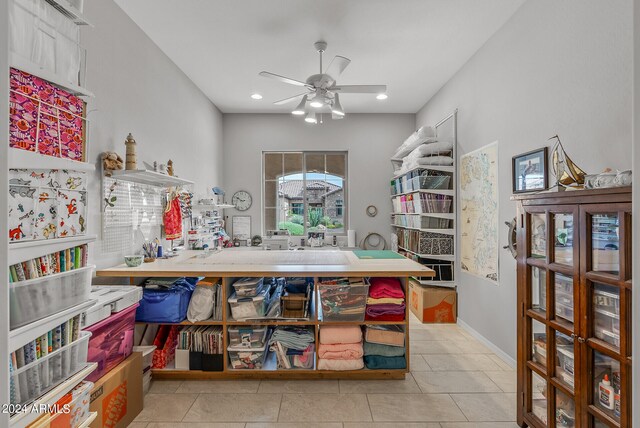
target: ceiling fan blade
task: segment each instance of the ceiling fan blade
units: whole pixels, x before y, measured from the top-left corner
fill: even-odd
[[[385,93],[387,89],[386,85],[341,85],[328,89],[331,91],[342,93]]]
[[[300,81],[279,75],[265,71],[263,71],[258,74],[261,76],[274,79],[282,82],[285,83],[297,86],[308,87],[310,87],[310,85]]]
[[[325,73],[331,76],[335,80],[339,79],[338,78],[350,63],[352,61],[345,57],[336,55],[325,72]]]
[[[283,99],[280,100],[273,103],[273,104],[278,105],[280,105],[288,103],[301,97],[308,94],[308,92],[306,92],[294,96]]]

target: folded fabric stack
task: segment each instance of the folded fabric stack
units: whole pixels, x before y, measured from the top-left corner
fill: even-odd
[[[406,139],[404,143],[397,150],[392,159],[398,160],[402,160],[402,166],[394,173],[401,174],[417,167],[425,165],[453,165],[453,160],[452,153],[453,143],[444,141],[438,141],[435,129],[429,126],[423,126]]]
[[[365,364],[368,369],[406,369],[406,363],[404,341],[405,334],[401,326],[367,326],[366,329],[364,347],[364,360]]]
[[[318,370],[358,370],[364,367],[363,355],[364,355],[362,336],[362,329],[358,326],[323,326],[320,330],[319,338],[320,342],[318,349]]]
[[[370,281],[369,295],[367,299],[366,315],[365,320],[384,321],[401,321],[405,320],[406,307],[405,304],[405,294],[400,281],[396,278],[371,278]]]
[[[270,350],[276,354],[278,369],[293,369],[297,368],[312,369],[314,363],[315,337],[313,328],[308,327],[288,326],[278,326],[274,330],[269,342]]]

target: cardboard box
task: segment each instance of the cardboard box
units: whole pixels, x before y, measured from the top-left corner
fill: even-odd
[[[142,362],[142,354],[136,351],[125,360],[110,371],[96,382],[91,393],[90,411],[98,414],[96,420],[91,424],[91,428],[126,428],[143,409]]]
[[[457,319],[457,293],[455,289],[446,287],[424,286],[412,279],[409,284],[409,293],[410,309],[422,323],[456,323]]]

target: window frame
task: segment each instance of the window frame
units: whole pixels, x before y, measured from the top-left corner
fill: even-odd
[[[303,200],[302,205],[303,211],[302,215],[304,219],[303,224],[304,230],[302,235],[291,235],[306,239],[309,233],[306,222],[308,214],[307,190],[306,185],[308,172],[307,171],[306,158],[308,154],[331,155],[344,155],[344,172],[343,185],[342,212],[343,226],[341,231],[337,232],[327,228],[324,232],[326,236],[347,236],[349,225],[349,197],[348,190],[350,185],[349,178],[349,154],[348,150],[324,150],[320,151],[312,150],[263,150],[261,156],[261,230],[263,235],[266,235],[266,209],[271,207],[266,207],[265,183],[268,181],[278,181],[278,179],[274,180],[265,178],[265,173],[266,155],[273,154],[300,154],[302,157],[302,170],[300,173],[303,178]],[[276,228],[279,221],[279,217],[276,217]],[[327,210],[327,206],[323,206],[323,210]],[[326,168],[326,156],[325,158],[325,170]],[[278,216],[277,210],[275,215]]]

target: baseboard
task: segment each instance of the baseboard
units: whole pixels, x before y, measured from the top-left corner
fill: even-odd
[[[511,367],[515,369],[516,367],[516,360],[512,358],[506,353],[470,326],[458,317],[457,322],[458,325],[490,349],[507,364]]]

